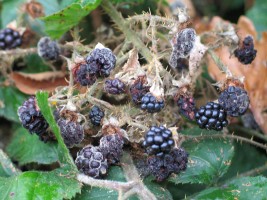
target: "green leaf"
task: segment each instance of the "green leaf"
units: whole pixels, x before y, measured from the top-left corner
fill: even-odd
[[[3,177],[7,177],[15,175],[18,175],[19,174],[19,170],[16,169],[13,164],[9,158],[2,150],[1,148],[0,151],[0,176]]]
[[[87,15],[93,10],[100,4],[101,0],[77,0],[71,4],[67,7],[60,11],[48,16],[41,18],[45,23],[46,28],[45,29],[48,35],[53,38],[58,38],[73,27],[78,24],[81,19]]]
[[[6,200],[13,199],[11,200],[42,199],[56,200],[65,199],[69,199],[75,196],[75,194],[80,192],[81,185],[79,183],[75,178],[75,174],[68,170],[64,168],[60,168],[50,172],[38,172],[32,171],[21,173],[20,175],[8,178],[0,178],[0,199],[4,199]]]
[[[48,98],[49,95],[48,92],[39,91],[41,92],[37,92],[36,96],[38,104],[39,107],[44,117],[48,123],[56,138],[57,138],[58,144],[58,154],[59,160],[61,163],[62,164],[66,164],[70,166],[71,166],[71,168],[77,172],[77,170],[76,166],[73,161],[72,157],[70,155],[69,151],[66,146],[60,133],[60,130],[53,116],[51,108],[49,107]]]
[[[249,10],[248,10],[246,14],[253,22],[255,26],[258,33],[260,34],[262,32],[267,30],[267,19],[266,21],[267,15],[267,1],[265,0],[256,0],[253,7]]]
[[[156,196],[158,200],[171,200],[173,199],[171,194],[165,187],[161,187],[160,185],[154,182],[151,182],[151,180],[146,180],[145,178],[144,183],[151,192]]]
[[[26,98],[26,96],[15,88],[13,87],[0,87],[0,116],[1,116],[7,119],[17,122],[19,122],[19,117],[18,119],[17,111],[18,107],[22,105]]]
[[[8,23],[9,25],[9,23],[17,18],[17,15],[19,11],[20,10],[16,8],[20,8],[23,3],[27,1],[25,0],[4,0],[2,3],[1,17],[2,27],[5,28]]]
[[[44,63],[44,62],[38,54],[30,54],[32,55],[28,55],[25,57],[25,61],[27,68],[23,69],[23,72],[30,73],[39,73],[47,71],[50,71],[51,69],[48,65]]]
[[[267,195],[267,180],[265,177],[260,176],[256,177],[246,177],[238,179],[236,179],[220,187],[215,187],[207,189],[201,192],[192,199],[203,199],[207,200],[212,199],[212,200],[217,199],[246,199],[253,200],[266,199]]]
[[[229,140],[216,140],[209,139],[205,140],[198,141],[192,141],[184,142],[183,146],[188,153],[189,151],[189,160],[188,165],[186,171],[182,172],[178,175],[173,175],[169,180],[175,183],[202,183],[208,184],[216,182],[220,177],[226,173],[230,165],[232,158],[234,154],[234,147]],[[203,133],[201,134],[209,134],[213,131],[205,131],[197,129],[191,129],[187,131],[186,135],[191,131],[191,135]]]
[[[19,162],[20,166],[29,163],[33,163],[33,162],[41,164],[49,164],[57,161],[58,159],[57,144],[56,142],[51,142],[45,143],[39,140],[38,136],[35,134],[30,134],[27,130],[23,128],[18,128],[15,132],[11,141],[7,148],[7,152],[10,156],[13,159]]]

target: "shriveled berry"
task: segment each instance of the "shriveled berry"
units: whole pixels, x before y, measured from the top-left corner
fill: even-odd
[[[116,78],[117,79],[109,79],[105,81],[105,83],[104,88],[106,92],[112,94],[116,94],[114,95],[125,93],[126,89],[126,85],[120,80]]]
[[[177,101],[177,104],[179,108],[179,113],[186,117],[187,118],[191,120],[194,120],[195,118],[195,113],[196,109],[195,102],[193,97],[180,96]]]
[[[246,36],[244,40],[241,47],[235,50],[234,53],[235,57],[237,57],[239,61],[240,62],[246,65],[246,64],[250,64],[255,59],[257,52],[254,48],[253,38],[250,36]]]
[[[89,86],[95,83],[97,79],[96,75],[95,74],[91,74],[88,69],[88,65],[86,64],[82,64],[76,72],[74,76],[77,82],[78,82],[83,86]]]
[[[135,81],[130,87],[130,91],[132,99],[132,101],[136,104],[140,104],[141,102],[142,97],[147,93],[149,92],[150,86],[147,86],[147,81],[145,76],[139,76]]]

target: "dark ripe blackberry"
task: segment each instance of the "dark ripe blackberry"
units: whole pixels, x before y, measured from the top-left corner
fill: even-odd
[[[251,36],[247,36],[244,40],[242,44],[241,48],[236,49],[234,52],[235,57],[237,57],[239,61],[240,62],[244,64],[250,64],[255,59],[257,52],[254,48],[253,38]]]
[[[116,78],[117,79],[109,79],[105,81],[105,83],[104,88],[107,93],[112,94],[116,94],[114,95],[121,94],[125,93],[126,89],[126,85],[120,80]]]
[[[160,112],[161,110],[164,106],[164,100],[162,99],[159,100],[154,96],[150,93],[148,93],[142,97],[141,102],[141,109],[144,110],[145,110],[150,113]]]
[[[163,126],[152,126],[147,133],[146,133],[144,142],[143,143],[143,147],[147,148],[146,149],[146,152],[150,155],[162,156],[170,151],[174,145],[174,141],[172,138],[172,132],[168,129]]]
[[[154,156],[149,157],[147,161],[147,164],[150,170],[150,173],[155,177],[157,181],[162,181],[168,178],[171,173],[179,174],[182,171],[186,170],[187,165],[188,161],[188,153],[182,148],[174,148],[170,153],[163,156],[162,157]]]
[[[218,100],[220,105],[223,107],[229,116],[236,117],[243,115],[247,110],[249,106],[250,101],[247,93],[245,90],[239,87],[231,86],[228,87],[228,88],[221,93]]]
[[[177,101],[177,104],[179,108],[179,113],[181,114],[190,120],[194,120],[195,118],[195,110],[196,112],[195,102],[193,97],[190,97],[180,96]]]
[[[45,133],[49,125],[36,105],[36,100],[34,96],[31,97],[23,103],[23,105],[18,108],[18,115],[21,122],[24,128],[26,128],[31,134],[35,133],[38,135]]]
[[[173,49],[169,62],[170,65],[174,68],[178,68],[180,61],[181,58],[185,58],[189,56],[191,50],[193,49],[195,41],[196,41],[196,33],[194,29],[190,28],[186,28],[182,30],[178,33],[175,43],[174,41]]]
[[[39,56],[45,60],[50,61],[54,61],[58,59],[60,54],[60,49],[56,41],[52,41],[49,37],[42,37],[39,41],[37,45],[38,53]]]
[[[75,163],[79,171],[91,177],[96,178],[101,178],[107,175],[108,165],[107,160],[100,149],[91,145],[85,146],[82,150],[77,153],[77,157],[75,161]]]
[[[204,106],[200,107],[200,109],[196,112],[195,117],[198,124],[200,128],[205,129],[209,129],[207,130],[213,129],[217,131],[219,131],[221,130],[228,125],[227,116],[226,112],[225,111],[221,105],[213,102],[209,102]]]
[[[0,49],[5,50],[13,49],[19,46],[21,46],[22,42],[22,40],[21,36],[18,32],[14,30],[9,28],[6,28],[0,31]]]
[[[109,76],[111,71],[115,68],[116,61],[116,57],[115,56],[111,50],[107,48],[95,48],[89,55],[86,59],[86,60],[88,64],[88,70],[95,74],[97,74],[97,76],[103,77],[107,77]]]
[[[146,86],[147,83],[146,78],[145,76],[142,76],[138,77],[135,81],[130,87],[130,91],[132,99],[132,101],[136,104],[140,104],[141,102],[142,97],[147,93],[149,92],[150,86]]]
[[[58,121],[57,119],[57,123],[60,129],[60,132],[64,140],[64,142],[68,148],[72,148],[73,146],[81,143],[84,138],[84,131],[82,126],[77,122],[71,121],[61,118]]]
[[[103,110],[102,110],[97,106],[93,106],[93,107],[90,112],[89,114],[89,118],[92,124],[96,126],[100,126],[103,116],[104,118],[104,114]]]
[[[88,86],[92,85],[96,82],[97,78],[95,74],[91,74],[88,70],[88,65],[84,64],[82,64],[76,72],[74,76],[76,81],[80,83],[80,85],[84,86]]]
[[[104,156],[106,157],[109,164],[114,164],[119,162],[120,160],[120,158],[122,155],[124,142],[123,137],[117,134],[111,134],[113,135],[108,135],[104,136],[100,139],[100,143],[99,147],[103,153]]]

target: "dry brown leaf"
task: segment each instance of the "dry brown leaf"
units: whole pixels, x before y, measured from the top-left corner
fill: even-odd
[[[33,74],[28,74],[16,72],[14,72],[10,74],[11,79],[14,81],[16,87],[22,92],[26,94],[33,95],[39,90],[45,90],[50,92],[54,90],[56,87],[60,86],[64,86],[68,84],[65,75],[61,72],[48,72]]]
[[[238,34],[242,39],[248,35],[254,36],[255,49],[257,50],[257,55],[254,61],[249,65],[242,65],[234,56],[230,57],[229,49],[226,46],[219,48],[216,52],[217,55],[221,60],[230,70],[234,76],[244,76],[245,80],[244,84],[250,98],[250,108],[254,115],[255,119],[265,134],[267,135],[267,115],[266,111],[267,107],[267,70],[266,63],[267,53],[266,49],[267,43],[267,32],[263,33],[261,40],[257,40],[257,33],[253,24],[247,17],[241,16],[238,21],[237,26]],[[225,75],[218,68],[211,58],[209,56],[208,61],[208,70],[210,74],[215,80],[220,81],[225,80]],[[211,21],[210,28],[213,29],[219,22],[220,18],[216,17]]]

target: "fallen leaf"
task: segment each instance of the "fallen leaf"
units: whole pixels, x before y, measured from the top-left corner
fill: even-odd
[[[30,74],[15,72],[14,72],[10,74],[10,78],[14,81],[16,87],[22,92],[26,94],[33,95],[39,90],[45,90],[50,92],[54,90],[56,87],[60,86],[64,86],[68,84],[66,80],[66,75],[62,72],[46,72],[34,74]]]
[[[217,55],[226,66],[227,66],[234,76],[240,77],[244,76],[245,78],[244,84],[250,98],[250,108],[258,124],[261,128],[263,132],[267,135],[267,115],[266,111],[267,107],[267,64],[267,60],[266,62],[267,54],[266,48],[267,44],[267,32],[263,32],[262,37],[259,41],[257,38],[257,33],[255,28],[252,22],[247,17],[241,16],[238,21],[237,26],[237,32],[241,39],[249,35],[253,36],[254,40],[255,49],[257,50],[257,54],[255,60],[249,65],[244,65],[239,62],[234,56],[231,57],[228,47],[224,46],[215,51]],[[208,57],[208,69],[209,73],[215,80],[220,81],[225,80],[225,75],[218,68],[211,58],[212,57]],[[226,23],[220,18],[216,17],[211,21],[210,26],[211,31],[217,24],[221,22]]]

